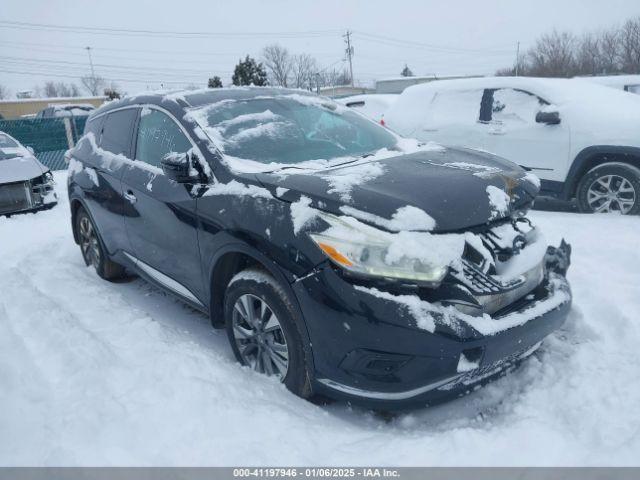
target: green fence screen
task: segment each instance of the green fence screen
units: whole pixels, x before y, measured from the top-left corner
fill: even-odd
[[[37,158],[52,170],[58,170],[67,169],[64,160],[64,152],[75,144],[82,134],[87,118],[87,116],[80,117],[48,118],[37,118],[10,120],[0,120],[0,130],[9,134],[25,146],[30,146],[34,151]]]

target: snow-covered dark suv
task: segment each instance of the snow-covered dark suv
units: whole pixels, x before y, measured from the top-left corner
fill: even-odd
[[[279,377],[290,390],[303,397],[319,394],[385,408],[421,405],[457,395],[497,375],[535,351],[544,338],[563,324],[572,300],[566,277],[570,247],[550,248],[525,215],[538,191],[536,180],[514,164],[489,155],[400,138],[379,125],[327,99],[284,89],[240,88],[138,96],[111,103],[90,115],[84,136],[70,153],[68,188],[74,237],[86,261],[105,279],[115,279],[129,269],[209,315],[215,327],[225,327],[236,359],[254,370]]]

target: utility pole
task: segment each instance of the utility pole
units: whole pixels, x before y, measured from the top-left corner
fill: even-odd
[[[518,40],[517,44],[516,55],[515,74],[516,78],[519,74],[519,57],[520,47],[520,43]]]
[[[343,37],[347,45],[346,52],[349,63],[350,73],[351,86],[354,87],[354,82],[352,62],[352,58],[354,50],[351,44],[351,40],[350,38],[352,34],[348,29],[346,33]]]
[[[95,75],[94,68],[92,61],[91,52],[91,47],[87,46],[88,47],[85,47],[88,53],[89,58],[90,66],[91,71],[92,79],[95,79]]]

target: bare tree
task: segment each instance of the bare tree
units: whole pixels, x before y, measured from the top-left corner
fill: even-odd
[[[265,47],[262,53],[264,64],[267,70],[270,82],[275,85],[280,86],[287,87],[289,78],[293,68],[293,60],[288,50],[285,48],[277,44],[273,44]]]
[[[620,31],[620,46],[621,66],[623,71],[627,73],[640,73],[640,17],[637,18],[628,20],[622,27]]]
[[[316,60],[310,54],[302,54],[294,55],[292,58],[292,84],[295,88],[312,89],[316,82],[315,75],[318,69]]]
[[[576,67],[579,74],[584,74],[595,75],[602,73],[603,67],[602,63],[601,44],[601,37],[591,32],[589,32],[582,37],[579,43],[576,54]]]
[[[63,82],[46,81],[43,87],[38,87],[37,90],[39,95],[50,98],[55,97],[76,97],[80,96],[80,91],[77,85],[72,83],[67,84]]]
[[[81,82],[85,89],[93,96],[97,96],[102,90],[106,84],[105,80],[99,76],[85,76],[81,78]]]
[[[544,35],[537,41],[535,46],[529,50],[528,55],[530,66],[530,70],[529,74],[533,76],[556,77],[569,77],[574,75],[576,71],[575,49],[577,40],[571,32],[559,32],[555,30],[550,33]]]
[[[4,85],[0,84],[0,99],[4,99],[9,97],[9,90]]]
[[[341,70],[334,68],[333,69],[321,71],[319,75],[319,84],[321,87],[326,86],[335,86],[350,85],[350,76],[348,71],[344,69]]]
[[[618,29],[613,28],[600,33],[600,54],[601,58],[600,61],[603,72],[610,73],[620,72],[620,33]]]

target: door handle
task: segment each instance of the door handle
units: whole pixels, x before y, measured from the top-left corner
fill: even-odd
[[[129,202],[133,204],[136,203],[137,199],[136,197],[131,190],[126,190],[128,191],[124,194],[124,198],[128,200]]]
[[[493,135],[503,135],[507,132],[502,128],[493,128],[489,130],[489,133]]]

